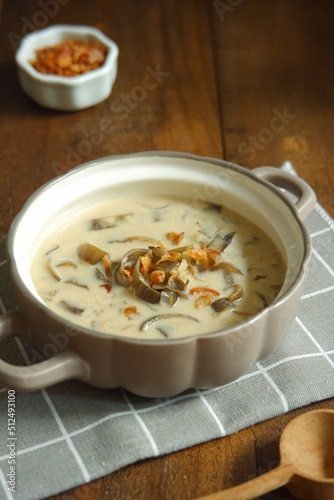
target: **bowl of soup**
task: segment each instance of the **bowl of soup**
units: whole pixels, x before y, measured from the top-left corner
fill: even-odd
[[[201,389],[221,386],[239,378],[256,362],[271,354],[285,339],[296,316],[311,255],[310,237],[303,221],[314,208],[315,196],[311,188],[301,179],[275,168],[263,167],[252,171],[221,160],[171,152],[145,152],[136,154],[107,157],[80,166],[44,185],[31,196],[13,222],[8,235],[8,256],[17,309],[0,318],[2,335],[20,335],[31,341],[39,350],[44,361],[25,367],[14,367],[0,360],[0,383],[18,390],[33,391],[74,377],[100,388],[122,387],[141,396],[162,397],[174,395],[191,388]],[[294,199],[281,190],[296,195]]]

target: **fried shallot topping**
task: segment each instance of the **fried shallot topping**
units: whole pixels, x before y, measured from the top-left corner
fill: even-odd
[[[108,48],[98,41],[67,39],[53,46],[49,46],[35,50],[36,58],[29,63],[39,72],[45,74],[50,74],[69,77],[77,76],[89,72],[98,68],[104,64],[108,52]]]

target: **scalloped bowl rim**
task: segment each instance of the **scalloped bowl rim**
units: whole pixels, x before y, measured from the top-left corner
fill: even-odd
[[[11,226],[8,237],[8,251],[11,263],[11,271],[15,280],[24,291],[26,296],[47,314],[57,321],[66,322],[84,334],[101,338],[118,340],[127,343],[149,345],[168,345],[184,343],[226,335],[236,332],[242,327],[247,327],[259,321],[267,320],[272,311],[288,301],[305,278],[305,272],[311,257],[311,240],[307,229],[300,217],[294,204],[272,184],[257,177],[244,167],[214,158],[198,156],[186,153],[159,151],[151,151],[122,155],[114,155],[90,161],[76,167],[43,185],[31,195],[15,218]],[[304,245],[304,253],[299,270],[293,281],[284,292],[267,307],[254,316],[231,327],[205,333],[170,339],[147,339],[127,338],[120,335],[106,333],[79,326],[75,322],[71,322],[54,312],[37,296],[37,292],[33,293],[24,281],[19,271],[15,257],[15,243],[16,231],[30,206],[42,195],[59,182],[64,182],[68,178],[74,176],[79,172],[90,169],[105,162],[132,158],[148,157],[152,158],[156,157],[161,158],[197,160],[223,166],[251,178],[269,189],[285,203],[300,228]]]

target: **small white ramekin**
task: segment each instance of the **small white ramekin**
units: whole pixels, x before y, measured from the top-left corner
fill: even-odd
[[[90,107],[103,101],[110,95],[117,74],[118,46],[101,32],[97,29],[89,26],[71,25],[55,25],[32,33],[24,37],[16,53],[16,62],[18,69],[19,79],[23,89],[35,102],[44,107],[64,111],[76,111]],[[67,39],[88,40],[99,41],[110,49],[105,61],[101,67],[92,71],[73,77],[45,74],[39,72],[28,62],[36,58],[35,50],[54,45]]]

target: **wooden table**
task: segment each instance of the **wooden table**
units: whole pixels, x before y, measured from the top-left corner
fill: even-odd
[[[2,11],[0,53],[1,81],[0,163],[1,167],[0,234],[6,234],[13,218],[29,195],[42,184],[79,163],[103,156],[147,150],[173,150],[226,159],[251,169],[261,165],[280,166],[286,159],[291,160],[298,173],[315,189],[319,202],[334,217],[333,184],[334,145],[332,123],[334,112],[334,3],[329,0],[319,3],[303,0],[291,2],[260,0],[112,0],[69,0],[35,1],[5,0]],[[129,499],[188,499],[214,492],[247,480],[276,466],[279,460],[278,443],[283,428],[290,419],[312,408],[334,408],[334,398],[245,429],[236,434],[166,456],[134,464],[89,484],[55,497],[57,500],[114,498]],[[92,108],[76,113],[53,112],[39,107],[23,94],[19,85],[14,62],[14,52],[22,35],[32,30],[59,23],[89,24],[99,28],[116,41],[120,49],[118,77],[110,99]],[[285,490],[281,490],[265,498],[291,498]]]

